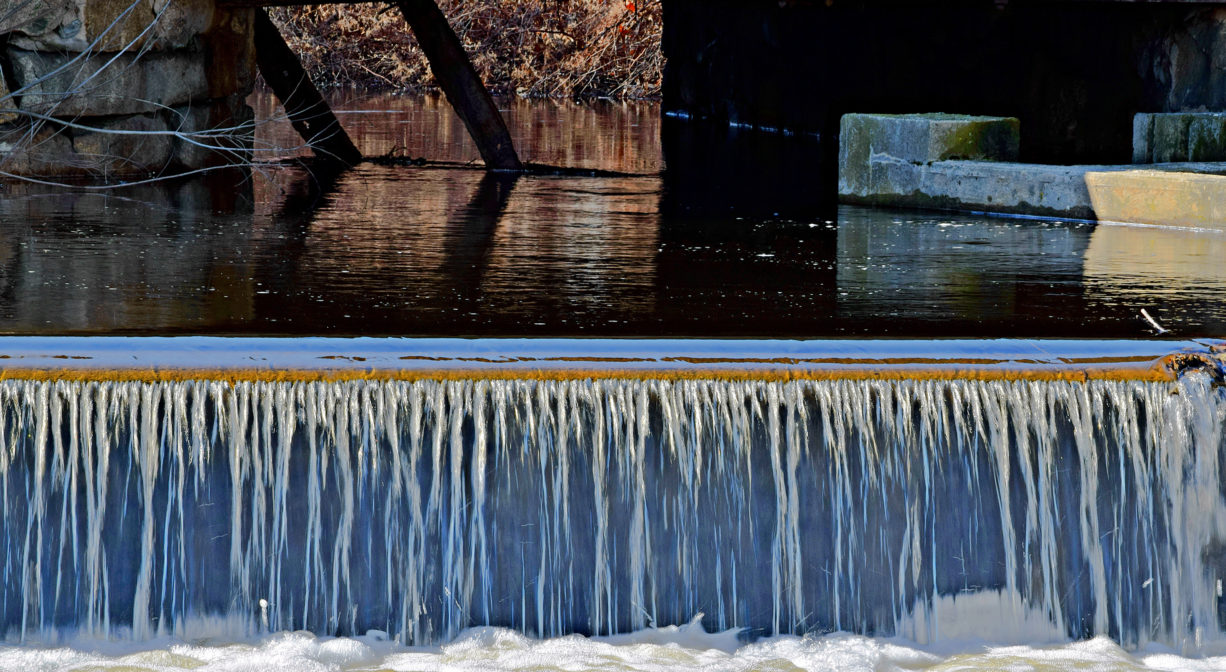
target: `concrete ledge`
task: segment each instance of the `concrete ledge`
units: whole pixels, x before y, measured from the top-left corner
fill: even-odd
[[[1033,164],[965,161],[946,161],[923,165],[876,162],[870,170],[890,175],[876,182],[893,186],[868,195],[841,193],[840,200],[850,203],[882,206],[962,210],[1061,217],[1081,219],[1226,229],[1226,163],[1181,163],[1155,164],[1144,171],[1130,165],[1100,166],[1054,166]]]
[[[1121,170],[1108,172],[1087,172],[1085,180],[1097,219],[1107,221],[1220,229],[1226,227],[1226,175],[1173,172],[1166,170]]]
[[[871,205],[964,210],[1226,229],[1226,163],[1200,162],[1170,162],[1151,165],[1149,170],[1138,170],[1132,165],[1094,165],[1060,166],[985,160],[940,160],[958,146],[948,137],[997,138],[961,144],[989,155],[991,147],[1005,148],[995,156],[1017,155],[1008,151],[1007,130],[1016,128],[1015,119],[966,117],[963,127],[950,115],[922,116],[847,115],[841,133],[839,194],[843,202]],[[1150,148],[1173,137],[1202,137],[1199,152],[1207,154],[1217,132],[1218,124],[1226,125],[1226,114],[1189,114],[1185,115],[1137,115],[1139,142]],[[932,133],[936,120],[950,129],[965,129],[940,135]]]
[[[158,382],[211,379],[232,381],[449,380],[527,379],[536,380],[633,379],[668,380],[720,379],[729,380],[1066,380],[1080,382],[1092,379],[1171,381],[1189,368],[1221,369],[1226,342],[1210,339],[1194,341],[1164,340],[955,339],[945,340],[579,339],[344,338],[160,337],[17,337],[0,337],[0,379]]]

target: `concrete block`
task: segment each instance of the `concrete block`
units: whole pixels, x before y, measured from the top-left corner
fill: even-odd
[[[1153,116],[1152,143],[1152,162],[1160,163],[1188,161],[1188,132],[1191,122],[1191,115],[1179,114],[1157,114]]]
[[[1226,175],[1160,170],[1127,170],[1108,172],[1087,171],[1085,179],[1095,212],[1099,220],[1132,223],[1222,229],[1226,220]]]
[[[1191,119],[1188,130],[1188,161],[1201,162],[1226,160],[1226,114],[1215,113],[1197,114]]]
[[[953,159],[1013,161],[1018,157],[1019,137],[1019,120],[1007,117],[982,117],[940,114],[885,115],[869,114],[847,114],[840,121],[840,193],[867,195],[884,190],[896,193],[905,188],[905,184],[894,184],[895,180],[909,173],[905,171],[874,169],[874,165],[884,166],[892,162],[916,164]]]
[[[1214,112],[1181,112],[1177,113],[1140,113],[1134,116],[1133,147],[1133,163],[1206,162],[1226,161],[1226,113]]]
[[[1145,113],[1134,114],[1132,147],[1133,155],[1133,164],[1152,163],[1153,147],[1153,114]]]
[[[170,52],[149,52],[139,58],[126,54],[117,56],[103,54],[86,56],[73,63],[71,54],[37,52],[10,48],[9,55],[16,86],[24,86],[46,76],[46,79],[33,85],[21,98],[21,109],[68,119],[83,116],[118,116],[160,111],[166,107],[207,100],[211,91],[206,75],[206,57],[204,53],[182,50]]]

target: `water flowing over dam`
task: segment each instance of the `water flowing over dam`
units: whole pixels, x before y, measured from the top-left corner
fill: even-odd
[[[1022,637],[1108,635],[1129,647],[1155,641],[1191,652],[1221,639],[1226,618],[1220,581],[1226,577],[1226,395],[1205,372],[1191,372],[1171,382],[1128,380],[858,380],[518,379],[274,381],[168,380],[157,382],[14,379],[0,382],[0,551],[5,569],[0,614],[9,637],[42,640],[72,633],[187,636],[212,627],[243,633],[306,628],[320,634],[359,634],[376,628],[410,644],[446,641],[468,626],[492,624],[534,635],[607,634],[688,621],[701,612],[708,628],[744,627],[761,634],[845,631],[926,641],[997,629]]]

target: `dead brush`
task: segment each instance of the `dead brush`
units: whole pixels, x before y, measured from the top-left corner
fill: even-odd
[[[449,19],[484,82],[494,93],[529,97],[610,98],[651,98],[659,95],[663,63],[660,45],[662,0],[439,0],[439,6]],[[388,5],[362,4],[278,8],[269,12],[317,85],[329,87],[393,88],[422,91],[436,88],[430,69],[398,11]]]

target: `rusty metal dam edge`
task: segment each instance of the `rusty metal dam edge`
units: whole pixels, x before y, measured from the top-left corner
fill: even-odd
[[[872,340],[550,339],[155,337],[46,337],[0,336],[0,379],[143,382],[203,380],[290,382],[365,380],[458,380],[475,379],[570,380],[605,379],[786,381],[791,380],[1099,380],[1170,381],[1189,370],[1207,370],[1220,380],[1226,371],[1226,340],[1056,340],[1034,339]]]

